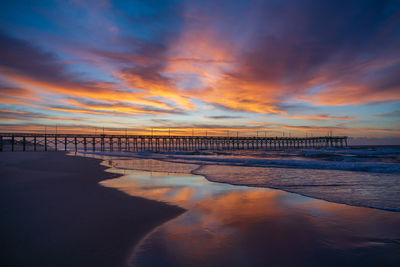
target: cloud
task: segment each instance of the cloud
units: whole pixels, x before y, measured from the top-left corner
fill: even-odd
[[[230,116],[224,115],[226,116],[220,115],[222,116],[206,116],[206,118],[218,120],[233,119],[240,119],[244,117],[239,116]]]
[[[5,34],[4,32],[0,32],[0,74],[5,78],[14,82],[47,90],[51,92],[70,94],[93,94],[105,92],[113,83],[97,83],[88,79],[84,79],[79,73],[72,73],[68,71],[65,65],[61,64],[56,56],[51,53],[42,51],[40,48],[33,45],[27,41],[18,39]]]
[[[182,114],[188,122],[181,127],[203,126],[208,129],[214,128],[247,127],[234,121],[249,116],[259,117],[263,113],[265,121],[258,123],[248,122],[250,128],[264,126],[276,131],[291,128],[295,131],[325,131],[306,123],[329,125],[347,133],[361,134],[362,130],[353,130],[345,127],[350,120],[354,129],[363,129],[361,121],[371,120],[361,106],[375,104],[376,111],[388,103],[400,101],[400,34],[398,30],[400,7],[396,1],[376,1],[372,0],[342,1],[292,0],[274,1],[219,1],[204,0],[200,3],[195,1],[154,1],[122,3],[105,1],[97,5],[75,1],[64,4],[57,3],[52,6],[57,12],[46,10],[46,5],[32,11],[31,17],[49,24],[26,25],[26,11],[17,4],[10,4],[7,10],[21,10],[20,16],[7,17],[7,32],[0,30],[0,108],[8,107],[39,110],[43,117],[59,114],[60,118],[68,118],[72,113],[82,118],[117,118],[116,125],[124,118],[141,124],[145,127],[156,120],[178,124]],[[372,115],[376,119],[365,133],[396,134],[383,124],[379,124],[377,118],[395,121],[399,114],[386,106],[380,114]],[[346,105],[356,117],[333,114],[330,106]],[[207,105],[219,115],[201,114],[203,120],[218,120],[219,125],[203,123],[197,119]],[[305,121],[303,126],[268,123],[269,117],[274,121],[292,119]],[[3,112],[0,118],[12,120],[19,116]],[[36,115],[27,112],[27,120],[33,120]],[[149,118],[149,114],[155,114],[158,118]],[[145,118],[137,119],[141,113]]]
[[[330,1],[322,3],[318,1],[307,1],[300,3],[293,0],[280,4],[271,1],[254,4],[252,18],[244,18],[237,27],[244,32],[254,29],[246,44],[229,57],[238,63],[231,70],[220,72],[218,79],[209,81],[208,86],[203,90],[192,95],[210,103],[216,103],[234,110],[264,113],[286,113],[280,103],[287,101],[299,100],[317,105],[357,105],[386,100],[400,100],[400,81],[397,74],[400,70],[400,48],[400,38],[395,26],[398,22],[395,9],[388,2],[365,1],[340,2]],[[229,32],[219,35],[211,34],[218,39],[213,41],[209,50],[224,52],[224,44],[235,38]],[[201,13],[205,18],[200,28],[206,33],[215,26],[206,23],[213,20],[212,16],[217,13],[222,17],[221,22],[231,23],[230,19],[223,16],[225,10],[217,10],[209,14]],[[236,10],[235,17],[241,17],[242,10]],[[199,42],[203,46],[207,46],[208,42]]]
[[[76,118],[70,117],[50,116],[44,113],[38,112],[34,112],[19,110],[12,110],[0,109],[0,121],[34,121],[38,119],[53,120],[65,120],[78,119]]]
[[[34,91],[28,89],[15,87],[8,86],[0,84],[0,95],[2,95],[6,97],[15,98],[30,98],[37,97]]]
[[[322,135],[327,133],[333,131],[334,135],[341,135],[364,136],[368,136],[372,134],[374,135],[378,134],[382,137],[386,135],[394,137],[398,137],[400,134],[400,129],[381,128],[361,127],[349,127],[331,126],[323,127],[319,126],[299,125],[283,125],[282,128],[296,130],[303,132],[310,132]]]
[[[178,109],[163,109],[146,106],[133,105],[129,103],[119,102],[103,102],[71,98],[71,99],[67,100],[67,103],[72,106],[82,108],[89,110],[108,112],[113,112],[121,114],[138,114],[142,113],[157,114],[176,114],[183,115],[186,113],[182,110]]]
[[[396,118],[400,118],[400,110],[396,110],[394,111],[389,113],[375,114],[376,117],[388,118],[392,118],[392,117]]]
[[[319,114],[316,116],[286,116],[287,118],[294,119],[298,119],[315,120],[352,120],[356,119],[354,117],[344,116],[332,116],[325,114]]]
[[[176,113],[176,108],[172,106],[164,101],[153,99],[154,96],[163,96],[177,101],[187,106],[191,104],[187,97],[174,94],[169,81],[158,73],[161,67],[157,64],[132,66],[121,70],[120,77],[134,89],[142,89],[142,91],[135,91],[128,89],[120,89],[121,84],[111,82],[99,81],[94,81],[87,78],[78,73],[71,73],[64,64],[58,60],[56,56],[50,53],[44,52],[39,48],[30,44],[29,42],[11,37],[3,33],[0,33],[0,74],[7,79],[24,87],[39,88],[42,92],[56,94],[60,96],[67,96],[84,97],[95,100],[116,102],[121,100],[136,105],[146,105],[154,108],[154,111],[160,111],[163,109],[169,109],[171,113]],[[18,90],[7,90],[9,95],[11,91],[15,95]],[[147,47],[150,52],[155,49]],[[146,108],[149,112],[152,109]],[[3,88],[2,92],[7,91]]]

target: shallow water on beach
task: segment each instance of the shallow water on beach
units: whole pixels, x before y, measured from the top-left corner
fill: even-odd
[[[92,156],[113,158],[115,163],[121,168],[129,169],[181,173],[189,173],[201,175],[214,182],[261,187],[275,188],[337,203],[376,208],[396,211],[400,211],[400,147],[393,146],[391,147],[372,147],[345,149],[313,149],[290,151],[207,151],[155,153],[147,152],[134,153],[128,152],[85,154]]]
[[[131,195],[169,203],[186,208],[188,212],[156,228],[137,245],[131,255],[130,262],[134,266],[264,266],[298,265],[302,266],[369,265],[400,264],[400,213],[368,208],[356,207],[333,203],[279,190],[234,185],[209,181],[202,176],[187,173],[198,166],[175,163],[171,163],[149,159],[130,159],[106,156],[102,156],[105,165],[114,166],[109,171],[126,175],[122,177],[101,182],[103,186],[115,188]],[[234,173],[231,167],[221,166],[220,172]],[[145,171],[131,170],[140,169]]]

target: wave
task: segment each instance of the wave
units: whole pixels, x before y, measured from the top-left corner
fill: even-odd
[[[191,172],[194,174],[201,175],[213,182],[224,183],[241,186],[262,187],[277,189],[331,202],[357,206],[367,207],[400,212],[400,177],[396,174],[386,174],[359,172],[351,172],[331,170],[291,169],[267,168],[262,168],[242,166],[231,166],[230,168],[220,165],[204,165]]]
[[[315,169],[334,170],[357,171],[383,173],[400,173],[400,164],[390,163],[353,162],[333,161],[318,161],[295,159],[266,159],[244,158],[214,157],[197,157],[193,156],[189,157],[174,156],[172,155],[167,158],[158,158],[178,163],[203,164],[222,164],[226,165],[243,166],[281,168]]]
[[[258,167],[279,168],[313,169],[351,171],[381,173],[400,173],[400,164],[396,163],[386,163],[380,162],[343,160],[341,161],[330,161],[307,159],[285,158],[265,158],[247,157],[244,155],[240,155],[232,156],[231,154],[221,155],[210,153],[192,154],[194,153],[161,153],[143,152],[135,153],[121,152],[117,153],[103,152],[95,152],[95,154],[108,156],[131,157],[146,159],[153,159],[176,163],[203,165],[221,165],[244,166]],[[94,152],[87,152],[90,154]]]

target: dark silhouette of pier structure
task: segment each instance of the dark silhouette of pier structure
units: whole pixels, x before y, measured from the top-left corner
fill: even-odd
[[[160,152],[165,151],[231,150],[275,149],[294,149],[315,148],[338,147],[347,147],[347,136],[332,136],[310,137],[301,138],[297,137],[233,137],[211,136],[176,136],[154,135],[105,135],[65,134],[47,134],[25,133],[0,133],[0,151],[104,151],[129,151],[133,152],[146,151]]]

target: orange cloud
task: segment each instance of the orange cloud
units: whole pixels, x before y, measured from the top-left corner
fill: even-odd
[[[286,116],[287,118],[294,119],[299,119],[316,120],[353,120],[356,118],[347,116],[339,117],[331,116],[324,114],[320,114],[316,116]]]

